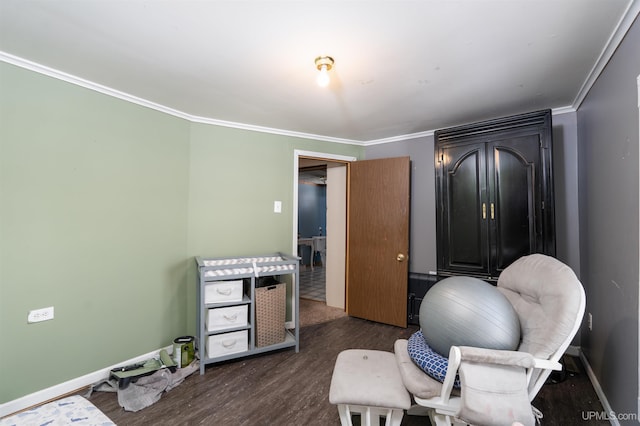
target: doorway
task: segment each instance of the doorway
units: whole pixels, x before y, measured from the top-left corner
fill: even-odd
[[[313,259],[309,259],[312,252],[310,242],[306,240],[313,236],[324,237],[326,252],[314,256],[319,268],[314,267],[313,274],[318,282],[319,276],[324,283],[324,305],[345,311],[345,271],[346,249],[346,212],[347,164],[357,158],[325,153],[295,150],[294,155],[294,162],[293,251],[303,258],[304,266],[301,270],[301,282],[307,272],[311,275],[311,268]],[[300,203],[305,201],[300,199],[299,190],[300,183],[303,179],[323,186],[323,190],[318,192],[324,193],[326,204],[325,219],[326,226],[321,229],[306,230],[305,234],[313,233],[316,235],[304,235],[300,226],[301,220],[299,216]]]
[[[301,259],[300,264],[300,281],[299,290],[300,298],[313,300],[319,302],[326,303],[326,262],[327,196],[327,164],[323,161],[301,158],[299,166],[298,201],[298,255]]]
[[[339,310],[364,319],[406,327],[407,302],[408,255],[410,157],[403,157],[358,161],[354,158],[313,152],[294,151],[293,252],[298,253],[298,177],[300,162],[308,160],[325,163],[327,168],[326,291],[326,307]],[[335,197],[330,195],[332,187],[342,195]],[[385,214],[392,204],[395,214]],[[338,177],[334,183],[331,173],[333,169]],[[356,301],[361,308],[356,314]],[[338,221],[331,223],[330,217],[335,217]],[[390,244],[376,244],[381,241],[390,242]]]

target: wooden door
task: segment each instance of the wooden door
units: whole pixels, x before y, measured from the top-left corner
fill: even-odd
[[[407,327],[408,273],[409,224],[410,198],[410,157],[398,157],[354,162],[350,164],[348,193],[347,266],[347,291],[346,310],[348,315],[402,327]]]

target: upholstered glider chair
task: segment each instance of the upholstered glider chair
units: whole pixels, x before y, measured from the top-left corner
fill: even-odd
[[[322,266],[326,268],[326,236],[312,236],[313,244],[313,253],[319,253],[320,255]],[[313,264],[313,258],[312,261]]]
[[[581,323],[585,307],[585,295],[582,285],[569,267],[549,256],[534,254],[519,259],[503,271],[496,286],[508,299],[518,315],[521,329],[521,341],[516,351],[494,350],[480,348],[451,346],[445,380],[441,383],[426,374],[408,357],[407,340],[397,340],[394,347],[397,366],[404,385],[413,396],[416,404],[407,413],[428,415],[433,425],[467,424],[480,425],[512,425],[516,421],[526,425],[535,425],[535,418],[542,414],[530,404],[552,371],[561,369],[560,359],[575,335]],[[455,377],[459,377],[460,389],[454,388]]]

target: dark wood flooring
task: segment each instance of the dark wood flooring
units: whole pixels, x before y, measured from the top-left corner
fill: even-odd
[[[328,402],[328,393],[335,359],[340,351],[350,348],[364,348],[391,351],[396,338],[407,338],[418,328],[414,326],[404,329],[348,317],[343,317],[329,321],[302,327],[300,334],[300,353],[290,349],[208,366],[202,377],[197,372],[190,376],[178,387],[164,394],[157,403],[138,412],[126,412],[118,405],[116,393],[96,392],[89,399],[119,426],[156,425],[340,425],[337,408]],[[543,412],[542,425],[607,425],[608,421],[584,420],[588,412],[601,412],[602,408],[578,359],[572,358],[567,364],[567,370],[576,371],[559,384],[546,384],[533,404]],[[402,426],[429,425],[425,417],[405,416]]]

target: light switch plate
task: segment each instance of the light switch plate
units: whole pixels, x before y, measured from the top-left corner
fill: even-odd
[[[282,202],[280,201],[274,201],[274,213],[281,213],[282,209]]]

